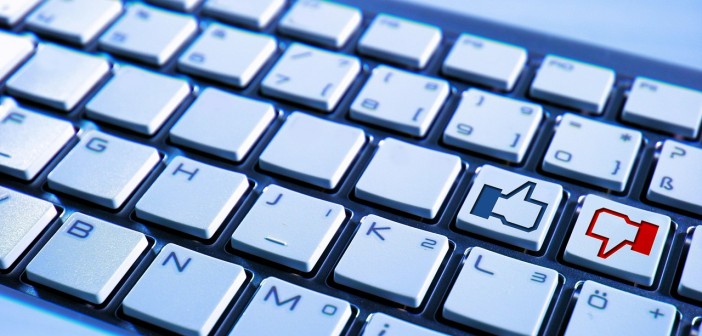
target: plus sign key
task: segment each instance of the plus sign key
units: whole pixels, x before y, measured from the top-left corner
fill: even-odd
[[[596,335],[600,336],[617,335],[671,335],[677,316],[677,310],[675,306],[639,296],[590,281],[586,281],[577,285],[580,289],[575,307],[568,323],[564,336],[583,335]]]

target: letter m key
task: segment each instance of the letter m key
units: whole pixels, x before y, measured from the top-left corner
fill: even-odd
[[[277,290],[276,286],[272,286],[264,298],[264,301],[268,301],[268,299],[272,296],[274,301],[277,306],[283,306],[290,303],[289,311],[293,311],[301,299],[301,295],[294,296],[286,300],[281,301]]]

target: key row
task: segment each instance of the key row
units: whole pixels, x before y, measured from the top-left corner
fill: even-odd
[[[371,161],[356,185],[356,195],[361,199],[424,218],[435,218],[465,165],[458,157],[389,138],[380,142]],[[326,189],[337,188],[368,141],[363,130],[294,111],[286,120],[259,157],[258,164],[264,170]],[[560,120],[542,163],[545,171],[616,191],[625,190],[643,143],[641,133],[567,113]],[[105,207],[118,209],[160,160],[156,150],[97,132],[87,132],[81,136],[82,141],[49,176],[49,186],[63,192],[88,199]],[[276,118],[275,108],[269,104],[207,87],[169,132],[172,143],[234,161],[241,161]],[[542,119],[542,111],[536,106],[517,103],[498,96],[471,89],[465,93],[464,98],[446,129],[444,140],[453,146],[481,151],[488,147],[492,153],[502,156],[511,146],[506,143],[518,144],[510,155],[523,156],[535,134],[536,123]],[[75,130],[70,123],[19,107],[10,99],[4,99],[0,105],[0,171],[23,180],[32,180],[74,136]],[[669,140],[662,143],[654,175],[647,192],[647,199],[691,212],[701,212],[702,202],[694,191],[701,184],[685,168],[702,163],[702,149]],[[506,132],[492,129],[483,116],[499,111],[514,117],[505,119],[512,124]],[[116,98],[103,100],[99,94],[87,106],[105,112],[124,103]],[[111,176],[109,184],[95,185],[83,176],[106,180],[102,174],[113,172],[115,162],[130,168],[120,172],[123,176]],[[161,76],[133,68],[124,68],[124,78],[147,82],[150,76]],[[126,161],[132,152],[143,153],[143,161]],[[87,162],[106,167],[103,171],[94,169]],[[81,169],[85,175],[73,174],[71,169]],[[134,118],[144,118],[145,114],[133,114]],[[493,152],[500,145],[505,152]],[[174,85],[174,92],[184,86]]]
[[[178,64],[182,71],[239,87],[246,86],[261,66],[270,59],[276,48],[274,38],[214,23],[179,57]],[[197,33],[197,25],[194,18],[137,3],[127,6],[126,12],[99,40],[104,50],[152,64],[163,65]],[[639,76],[633,84],[622,113],[622,120],[645,127],[692,138],[697,137],[702,119],[702,93]],[[553,55],[544,57],[530,90],[530,96],[581,110],[602,113],[614,82],[614,74],[612,70]],[[443,74],[500,89],[511,90],[526,62],[526,51],[522,48],[463,33],[454,44],[442,66]],[[423,68],[437,48],[442,35],[438,28],[387,15],[379,14],[359,41],[358,51],[397,64],[418,68]],[[295,62],[286,67],[282,58],[279,70],[264,83],[263,91],[279,93],[272,95],[330,112],[358,72],[356,58],[347,58],[338,69],[332,66],[325,71],[308,71],[304,62]],[[341,47],[360,25],[361,13],[357,9],[325,1],[297,1],[280,21],[279,31],[308,42],[329,47]],[[119,15],[122,4],[108,0],[84,1],[49,1],[29,16],[27,25],[33,30],[60,36],[69,41],[86,41],[92,38]],[[250,27],[269,20],[285,3],[281,0],[262,1],[255,6],[243,6],[232,1],[207,1],[204,11],[225,20]],[[432,118],[418,119],[415,124],[395,126],[398,131],[420,136]],[[344,76],[298,76],[295,85],[294,69],[302,69],[305,75],[337,70]],[[153,1],[160,5],[181,10],[192,9],[195,2],[173,6],[171,1]],[[417,113],[422,107],[429,116],[435,106],[412,106],[407,113]],[[94,15],[76,15],[76,8],[89,9]],[[314,58],[310,56],[311,66],[327,64]],[[231,45],[239,45],[235,56]],[[671,108],[675,111],[673,119],[668,112]],[[294,90],[304,85],[308,90]],[[407,127],[420,129],[407,131]],[[433,102],[441,105],[442,99]]]
[[[207,334],[249,278],[242,267],[171,244],[164,246],[121,303],[125,314],[175,332],[187,334]],[[442,312],[443,318],[486,332],[537,335],[562,282],[555,271],[476,247],[468,250],[462,267],[448,293]],[[363,218],[355,235],[334,270],[333,278],[336,283],[410,307],[420,307],[449,250],[445,237],[371,215]],[[104,303],[133,266],[150,246],[144,234],[78,213],[72,214],[27,266],[26,273],[29,280],[95,304]],[[233,328],[231,335],[277,334],[296,323],[259,324],[264,316],[309,321],[285,333],[312,335],[339,335],[352,316],[350,304],[270,277],[263,281],[246,309]],[[633,325],[643,327],[649,333],[665,335],[671,332],[678,316],[674,306],[643,298],[589,281],[580,285],[579,297],[566,329],[566,334],[618,332]],[[54,205],[6,189],[0,207],[15,207],[15,212],[29,209],[42,216],[32,219],[41,221],[22,228],[31,218],[22,212],[24,222],[10,223],[13,227],[2,226],[5,230],[25,229],[26,234],[10,253],[19,254],[34,238],[56,216]],[[260,233],[279,225],[275,220],[265,228],[249,225],[246,218],[232,237],[232,246],[237,249],[249,242],[260,246],[266,240],[265,250],[274,255],[278,252],[271,246],[290,251],[284,258],[295,258],[300,255],[300,246],[279,231],[276,237]],[[289,191],[272,188],[260,197],[266,203],[258,203],[251,212],[252,220],[260,220],[262,212],[254,209],[260,204],[268,210],[300,208],[303,195],[295,195]],[[699,234],[695,233],[678,291],[683,295],[691,294],[699,297],[699,280],[691,266],[699,255]],[[379,319],[396,325],[400,328],[426,330],[381,314]],[[646,249],[644,239],[637,237],[630,249],[639,253]],[[94,276],[78,277],[67,270],[81,269]],[[312,208],[307,213],[319,212],[320,224],[311,223],[310,227],[320,227],[323,208]],[[413,259],[413,267],[408,270],[402,260]],[[641,311],[632,315],[628,308],[640,305]],[[366,328],[376,328],[373,315]],[[509,310],[507,322],[500,313]],[[301,216],[302,222],[307,223],[310,216]],[[603,225],[613,225],[612,221],[604,220]],[[388,273],[388,267],[398,269]],[[653,225],[643,220],[642,225]],[[48,208],[54,211],[46,216]],[[590,323],[594,317],[599,323]]]

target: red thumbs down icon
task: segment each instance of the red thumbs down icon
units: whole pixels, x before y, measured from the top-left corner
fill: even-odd
[[[597,255],[601,258],[606,259],[626,246],[633,251],[645,255],[650,255],[658,230],[659,226],[646,221],[636,222],[631,220],[627,215],[605,208],[601,208],[595,212],[587,230],[586,235],[601,241],[601,245]]]

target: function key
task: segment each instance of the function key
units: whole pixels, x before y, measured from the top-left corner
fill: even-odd
[[[418,69],[424,68],[439,45],[442,37],[442,31],[437,27],[384,14],[378,14],[359,41],[358,49],[361,53],[395,63]]]
[[[613,70],[552,55],[547,55],[544,59],[531,86],[530,93],[533,97],[569,107],[601,114],[614,83],[615,75]]]
[[[361,12],[355,8],[343,5],[325,1],[311,0],[303,0],[295,3],[291,8],[279,22],[279,30],[284,33],[314,43],[333,48],[340,48],[347,42],[349,38],[358,28],[361,22],[362,16]]]
[[[445,318],[491,334],[504,335],[538,335],[557,287],[559,274],[553,270],[508,257],[479,247],[472,247],[469,251],[462,268],[444,304],[442,313]]]
[[[649,286],[653,285],[669,234],[671,226],[671,219],[667,216],[618,203],[595,195],[587,195],[585,199],[567,244],[563,257],[565,261],[592,269],[638,284]]]
[[[512,89],[524,66],[527,58],[526,49],[468,34],[461,34],[451,50],[443,64],[442,70],[444,74],[468,81],[473,82],[507,91]]]
[[[285,0],[207,0],[203,8],[204,13],[224,21],[260,30],[266,27],[285,5]]]
[[[640,125],[654,129],[693,138],[698,136],[702,119],[702,92],[689,89],[665,83],[642,77],[637,77],[633,84],[622,113],[622,119]]]
[[[544,170],[553,173],[612,190],[621,192],[625,190],[635,162],[642,144],[643,137],[641,132],[596,121],[573,114],[568,113],[563,115],[557,128],[542,164]]]
[[[677,317],[677,310],[674,306],[636,295],[591,281],[585,281],[581,286],[575,306],[567,325],[564,336],[592,335],[604,336],[635,335],[667,336],[672,335]]]
[[[702,195],[700,191],[702,187],[702,177],[695,169],[702,166],[702,149],[666,139],[661,148],[657,164],[646,195],[648,199],[686,211],[702,214]]]

